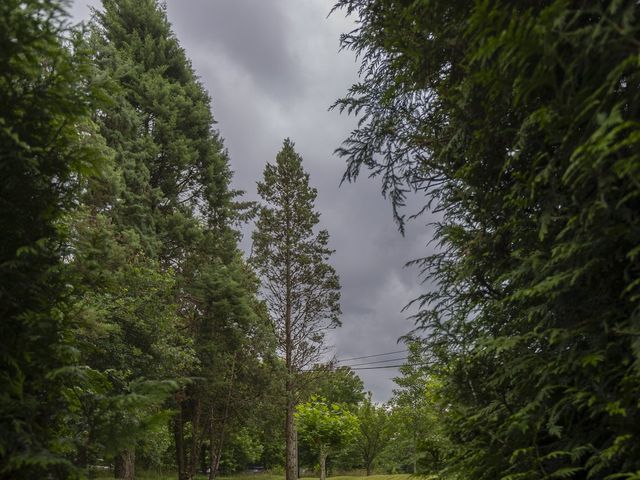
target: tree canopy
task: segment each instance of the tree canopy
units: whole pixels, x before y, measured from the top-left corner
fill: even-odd
[[[317,449],[319,455],[320,471],[320,480],[326,480],[326,459],[332,450],[340,448],[354,439],[358,433],[359,422],[357,417],[339,404],[329,403],[318,397],[314,397],[308,402],[300,404],[296,407],[295,417],[300,438]]]
[[[259,375],[267,370],[273,347],[265,309],[256,296],[258,284],[237,246],[239,234],[235,229],[242,207],[230,185],[232,175],[226,150],[214,125],[209,96],[198,80],[166,17],[166,11],[155,0],[131,1],[105,0],[93,28],[90,40],[96,51],[96,65],[114,84],[111,105],[98,114],[102,134],[113,151],[122,187],[108,214],[116,231],[138,250],[137,255],[151,259],[161,274],[173,277],[174,281],[164,306],[164,315],[172,315],[173,329],[180,331],[181,346],[174,343],[161,350],[166,353],[181,349],[185,362],[169,357],[168,364],[159,369],[167,376],[184,380],[168,406],[178,411],[171,421],[179,478],[192,478],[206,454],[210,478],[214,477],[220,464],[221,453],[230,425],[239,420],[239,406],[248,408],[247,400],[238,398],[240,392],[250,399],[260,397],[256,389],[253,396],[247,391],[260,384]],[[155,327],[148,330],[149,335],[162,332],[160,318],[156,316]],[[136,344],[136,351],[146,351],[153,342],[147,340],[147,349]],[[147,356],[156,367],[158,358]],[[149,371],[139,373],[146,378]]]
[[[357,16],[358,28],[342,37],[342,47],[354,50],[362,60],[361,79],[335,107],[360,116],[360,124],[337,152],[347,159],[346,180],[355,179],[363,167],[382,178],[384,192],[391,198],[400,227],[406,219],[401,208],[409,190],[425,195],[424,208],[442,214],[436,225],[437,254],[415,261],[424,277],[437,281],[437,287],[416,300],[421,309],[416,319],[426,337],[431,365],[442,378],[451,410],[449,432],[459,448],[452,465],[464,478],[632,478],[638,470],[639,442],[637,393],[639,389],[637,325],[640,260],[638,254],[640,137],[637,48],[640,26],[636,2],[487,2],[342,0],[335,6]]]
[[[94,137],[95,129],[90,116],[100,103],[100,87],[92,81],[92,62],[80,40],[69,28],[66,14],[56,2],[34,0],[27,2],[8,0],[0,3],[0,188],[0,226],[5,234],[0,242],[0,336],[3,340],[0,358],[0,478],[38,478],[53,470],[60,475],[72,475],[73,466],[64,455],[67,437],[62,427],[64,414],[67,408],[65,390],[78,382],[77,358],[73,343],[74,319],[69,307],[70,287],[63,263],[67,251],[68,233],[63,221],[74,209],[81,178],[98,171],[101,157],[101,141]]]

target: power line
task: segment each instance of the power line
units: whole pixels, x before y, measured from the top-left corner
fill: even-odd
[[[363,367],[353,368],[353,370],[365,370],[378,369],[397,368],[407,365],[408,364],[400,364],[398,365],[383,366],[367,367]]]
[[[384,363],[386,363],[394,361],[403,361],[408,359],[408,357],[402,357],[398,358],[393,358],[385,360],[381,360],[377,361],[369,362],[362,363],[350,365],[342,365],[345,366],[352,367],[370,365]]]
[[[339,359],[335,361],[339,363],[347,361],[363,359],[377,357],[384,356],[401,353],[407,352],[406,348],[403,350],[398,351],[383,353],[379,354],[348,358],[344,359]]]
[[[367,370],[378,369],[397,368],[405,366],[411,366],[416,367],[425,366],[429,364],[423,363],[404,363],[406,364],[393,365],[385,366],[365,367],[361,367],[353,368],[353,370]]]

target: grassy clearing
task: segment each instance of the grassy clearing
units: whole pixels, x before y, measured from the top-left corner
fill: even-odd
[[[390,480],[405,480],[409,479],[410,475],[408,474],[395,474],[391,475],[382,475],[360,476],[330,476],[331,480]],[[318,480],[318,477],[303,477],[299,480]],[[281,480],[285,477],[281,477],[280,480]]]
[[[408,480],[411,475],[407,474],[395,474],[393,475],[382,475],[360,476],[333,476],[327,477],[333,480]],[[279,475],[267,473],[251,474],[228,476],[219,476],[216,480],[284,480],[284,475]],[[176,480],[176,474],[167,474],[145,473],[135,477],[139,480]],[[113,475],[102,475],[95,480],[113,480]],[[317,480],[318,477],[301,477],[301,480]],[[207,476],[196,476],[195,480],[206,480]]]
[[[406,474],[394,474],[392,475],[382,475],[360,476],[328,476],[332,480],[395,480],[407,480],[412,475]],[[318,477],[303,477],[299,480],[318,480]],[[283,480],[284,477],[279,477],[279,480]]]

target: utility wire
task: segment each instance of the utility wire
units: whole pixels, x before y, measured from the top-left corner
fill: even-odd
[[[378,369],[397,368],[403,366],[407,364],[401,364],[399,365],[382,366],[368,367],[361,367],[355,368],[352,370],[367,370]]]
[[[370,362],[361,363],[350,365],[342,365],[345,366],[351,367],[362,366],[371,365],[375,364],[386,363],[394,361],[403,361],[408,359],[408,357],[402,357],[398,358],[393,358],[385,360],[374,361]]]
[[[339,363],[353,360],[357,360],[376,357],[384,356],[401,353],[407,352],[406,348],[403,350],[398,351],[383,353],[379,354],[348,358],[344,359],[340,359],[336,360],[336,363]]]
[[[361,367],[353,368],[353,370],[365,370],[380,369],[397,368],[405,366],[412,366],[416,367],[428,365],[424,363],[404,363],[406,364],[393,365],[385,366],[365,367]]]

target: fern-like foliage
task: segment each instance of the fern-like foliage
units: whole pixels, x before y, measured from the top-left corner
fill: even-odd
[[[443,213],[436,227],[437,254],[415,261],[423,276],[436,281],[439,287],[416,300],[421,310],[415,319],[423,330],[434,368],[446,379],[448,433],[459,448],[449,471],[467,479],[632,479],[640,472],[640,248],[640,7],[635,1],[580,1],[342,0],[335,6],[358,18],[358,29],[342,37],[342,47],[354,50],[361,60],[361,80],[334,107],[360,117],[360,124],[337,152],[347,159],[346,181],[355,179],[363,167],[382,179],[383,191],[392,200],[400,227],[406,220],[401,211],[407,191],[424,192],[425,208]]]

